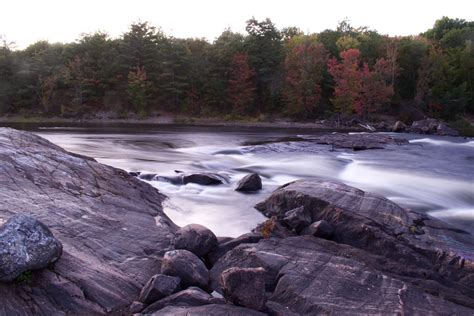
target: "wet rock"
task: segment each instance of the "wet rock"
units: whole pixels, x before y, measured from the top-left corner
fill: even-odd
[[[248,192],[257,191],[262,189],[262,182],[260,177],[257,173],[253,173],[246,176],[241,179],[238,183],[235,189],[237,191],[244,192]]]
[[[31,133],[0,127],[0,221],[5,221],[14,215],[27,213],[46,225],[63,245],[62,257],[51,268],[35,271],[32,282],[26,286],[15,285],[0,283],[0,314],[11,315],[34,315],[83,314],[92,315],[108,313],[124,308],[139,296],[140,290],[152,275],[156,274],[163,254],[172,247],[172,241],[177,226],[163,213],[161,204],[164,198],[155,188],[121,170],[98,163],[92,159],[72,154],[44,139]]]
[[[220,316],[224,315],[229,316],[263,316],[267,314],[259,312],[247,308],[230,305],[220,305],[213,304],[211,305],[207,305],[194,307],[180,306],[169,306],[153,314],[155,316],[200,316],[204,315],[209,316]]]
[[[187,250],[175,250],[166,252],[163,258],[161,268],[161,273],[166,275],[179,277],[183,288],[191,286],[197,286],[203,289],[207,290],[209,281],[209,271],[201,260],[193,253]]]
[[[134,177],[137,177],[142,173],[138,171],[134,172],[136,171],[130,171],[132,172],[128,172],[128,174]]]
[[[22,215],[18,214],[11,217],[5,224],[0,227],[0,282],[7,282],[12,281],[26,271],[46,268],[49,264],[57,261],[60,257],[62,253],[62,245],[60,241],[54,237],[52,233],[46,225],[31,216]]]
[[[218,243],[217,238],[213,232],[207,228],[201,225],[197,224],[191,224],[185,226],[178,230],[175,241],[175,249],[185,249],[190,251],[197,255],[197,256],[202,257],[209,253],[211,249],[217,246]]]
[[[282,221],[288,226],[294,230],[298,232],[300,231],[312,223],[311,213],[307,212],[303,206],[290,210],[285,213]]]
[[[203,185],[215,185],[222,184],[226,182],[226,178],[218,174],[212,173],[197,173],[195,174],[191,174],[183,175],[183,182],[184,184],[193,183]]]
[[[248,233],[233,239],[231,238],[225,242],[221,243],[216,247],[212,249],[210,253],[207,256],[207,261],[213,266],[217,260],[226,253],[237,246],[243,243],[256,243],[263,238],[262,234],[256,233]]]
[[[382,149],[390,145],[403,145],[408,144],[408,140],[401,138],[392,137],[387,135],[379,134],[366,134],[362,133],[354,134],[334,133],[332,134],[312,137],[311,140],[319,144],[332,145],[333,147],[351,149],[355,151],[361,150],[376,149]]]
[[[241,268],[233,267],[222,272],[220,280],[224,295],[227,300],[237,305],[238,305],[261,311],[265,308],[266,301],[265,290],[265,283],[264,276],[266,271],[262,268]]]
[[[397,132],[397,133],[401,132],[405,132],[407,128],[407,127],[403,122],[399,121],[397,121],[393,126],[391,131],[393,132]]]
[[[168,276],[168,275],[157,274],[152,277],[143,288],[141,292],[139,297],[139,301],[143,303],[148,304],[152,303],[162,298],[170,295],[180,290],[181,289],[180,285],[181,281],[179,277]]]
[[[144,303],[136,301],[135,301],[130,305],[129,310],[131,314],[139,313],[147,306]]]
[[[301,234],[304,235],[309,235],[322,238],[329,239],[333,236],[334,230],[334,229],[328,222],[324,220],[320,220],[320,221],[315,222],[310,225],[303,230]]]
[[[150,314],[155,312],[167,306],[199,306],[208,304],[212,304],[217,302],[215,298],[201,289],[196,287],[189,287],[188,289],[178,292],[172,295],[162,299],[152,304],[143,310],[143,314]]]
[[[274,293],[268,298],[272,302],[277,303],[295,313],[308,315],[329,314],[385,314],[389,312],[405,311],[410,314],[429,314],[435,310],[440,314],[471,314],[473,309],[462,305],[469,304],[470,297],[460,292],[457,284],[447,288],[441,279],[437,281],[416,276],[412,269],[418,262],[414,262],[412,266],[403,266],[382,256],[376,256],[364,250],[322,239],[318,239],[308,236],[299,236],[282,239],[263,239],[257,244],[248,245],[243,244],[230,251],[218,261],[211,271],[212,280],[219,277],[220,273],[232,267],[248,268],[265,267],[265,280],[267,291]],[[429,268],[423,273],[432,273]],[[444,294],[438,297],[435,292]]]

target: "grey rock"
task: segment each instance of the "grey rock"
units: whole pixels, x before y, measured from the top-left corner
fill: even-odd
[[[167,275],[179,277],[183,288],[186,288],[190,286],[197,286],[203,289],[207,290],[209,281],[209,271],[201,260],[193,253],[187,250],[174,250],[166,252],[163,258],[161,268],[161,273]]]
[[[211,251],[206,257],[207,261],[209,262],[211,266],[215,264],[219,258],[232,249],[239,245],[243,243],[256,243],[264,237],[260,234],[256,233],[248,233],[233,239],[231,238],[222,243],[219,243],[219,245],[211,250]]]
[[[209,253],[213,248],[217,246],[218,242],[217,238],[213,232],[207,228],[201,225],[197,224],[191,224],[185,226],[178,230],[174,244],[176,249],[183,249],[188,250],[192,252],[198,256],[202,257]]]
[[[62,245],[60,241],[56,239],[46,225],[30,216],[18,214],[11,217],[5,224],[0,227],[0,282],[7,282],[12,281],[26,271],[46,268],[49,264],[57,261],[60,257],[62,253]]]
[[[289,309],[292,313],[313,315],[326,314],[344,315],[363,314],[385,314],[389,311],[394,313],[401,311],[411,314],[431,314],[435,311],[440,314],[472,314],[474,306],[466,307],[473,302],[470,295],[462,294],[457,284],[447,287],[444,279],[435,280],[420,277],[415,270],[418,262],[403,266],[382,256],[374,255],[364,250],[322,239],[316,239],[310,236],[299,236],[282,239],[263,239],[256,245],[243,244],[230,251],[218,261],[211,271],[212,278],[218,278],[222,272],[232,267],[265,267],[265,281],[268,291],[273,292],[269,300]],[[429,269],[424,269],[420,274],[433,272]]]
[[[168,275],[157,274],[152,277],[143,288],[141,292],[139,297],[139,301],[143,303],[148,304],[152,303],[162,298],[170,295],[180,290],[181,289],[180,285],[181,281],[179,277],[168,276]]]
[[[208,304],[212,304],[216,302],[216,298],[212,297],[209,293],[207,293],[201,289],[196,287],[189,287],[188,289],[178,292],[172,295],[162,299],[152,304],[146,308],[143,312],[145,314],[150,314],[162,309],[167,306],[199,306]]]
[[[393,126],[391,130],[393,132],[405,132],[407,128],[407,127],[403,122],[399,121],[397,121]]]
[[[356,248],[362,249],[373,255],[380,256],[395,262],[393,270],[399,270],[401,275],[417,275],[421,279],[426,279],[426,275],[430,275],[430,279],[443,283],[448,279],[454,287],[464,295],[474,296],[474,291],[464,287],[462,282],[465,278],[474,273],[474,238],[468,233],[427,215],[405,210],[389,200],[378,195],[369,193],[340,183],[320,180],[311,181],[296,181],[280,187],[265,201],[257,204],[256,208],[268,216],[283,217],[287,209],[303,206],[310,212],[313,221],[325,220],[334,227],[333,240],[341,244],[346,244]],[[422,230],[424,234],[413,233]],[[214,267],[219,266],[219,260]]]
[[[271,316],[296,316],[301,315],[294,312],[290,309],[288,307],[284,306],[283,305],[273,301],[268,301],[266,305],[266,312]]]
[[[264,238],[276,237],[277,238],[284,238],[297,235],[294,231],[290,231],[287,227],[281,224],[280,220],[276,216],[272,216],[271,218],[264,222],[256,226],[252,231],[254,233],[259,234]]]
[[[16,285],[13,290],[11,284],[0,284],[0,314],[17,315],[97,314],[122,310],[138,297],[141,288],[151,276],[159,272],[162,255],[172,247],[172,240],[177,227],[162,211],[164,196],[151,186],[121,170],[98,163],[90,158],[70,153],[46,140],[31,133],[0,127],[0,221],[4,221],[16,214],[25,214],[25,210],[48,227],[63,246],[62,256],[52,268],[35,271],[32,283],[27,286]]]
[[[319,144],[331,145],[336,148],[351,149],[355,151],[361,150],[376,149],[381,149],[385,148],[390,145],[404,145],[408,144],[408,140],[403,138],[395,137],[390,136],[381,134],[364,134],[362,133],[354,134],[334,133],[332,134],[312,137],[311,140]]]
[[[329,239],[333,236],[334,230],[334,229],[328,222],[324,220],[320,220],[320,221],[315,222],[310,225],[302,231],[301,235],[311,235],[317,237],[328,239]]]
[[[211,305],[207,305],[194,307],[176,306],[169,306],[153,314],[155,316],[200,316],[204,315],[209,316],[220,316],[224,315],[229,316],[263,316],[267,314],[259,312],[247,308],[230,305],[217,305],[213,304]]]
[[[294,209],[290,210],[285,213],[283,218],[282,221],[288,226],[298,232],[310,225],[312,221],[311,215],[309,212],[305,210],[304,206],[301,206]]]
[[[248,175],[244,177],[238,182],[236,187],[235,190],[237,191],[246,192],[250,192],[257,191],[262,189],[262,182],[260,177],[257,173],[253,173]]]
[[[156,174],[151,174],[145,173],[147,174],[142,173],[138,175],[138,178],[144,180],[150,181],[154,180],[157,176]]]
[[[222,272],[220,280],[224,296],[227,300],[237,305],[238,305],[261,311],[265,308],[266,301],[265,290],[265,269],[261,268],[244,268],[232,267]]]

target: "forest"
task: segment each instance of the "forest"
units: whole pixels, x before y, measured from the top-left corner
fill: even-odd
[[[146,22],[135,22],[120,38],[112,38],[106,33],[83,34],[77,41],[70,43],[53,43],[39,41],[21,50],[15,48],[15,44],[3,38],[0,49],[0,115],[12,115],[73,118],[90,116],[102,112],[111,112],[122,118],[134,115],[143,118],[164,113],[173,113],[199,117],[261,118],[277,116],[300,120],[310,120],[344,115],[375,119],[378,115],[392,115],[408,122],[418,115],[452,120],[474,114],[474,22],[444,17],[435,22],[432,28],[419,35],[396,37],[383,35],[367,27],[353,27],[348,20],[341,21],[334,30],[328,29],[316,34],[306,34],[296,27],[278,28],[269,18],[261,21],[252,18],[246,22],[246,34],[241,34],[227,29],[212,43],[205,39],[195,38],[180,39],[164,34],[161,29]]]

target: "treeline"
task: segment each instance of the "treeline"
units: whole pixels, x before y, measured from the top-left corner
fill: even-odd
[[[0,113],[77,117],[109,110],[125,117],[133,111],[143,117],[162,112],[182,113],[197,116],[233,115],[238,116],[279,115],[304,119],[323,117],[333,114],[357,114],[366,118],[374,113],[404,115],[407,120],[413,111],[436,117],[451,119],[459,114],[474,113],[474,22],[444,17],[436,22],[432,28],[417,36],[399,37],[388,37],[366,27],[353,28],[347,21],[340,22],[335,30],[326,30],[318,34],[305,34],[295,26],[279,30],[269,19],[261,21],[251,18],[246,25],[246,35],[226,30],[212,43],[202,39],[180,39],[165,35],[162,31],[146,22],[134,23],[120,38],[114,39],[101,32],[84,35],[74,43],[56,44],[40,41],[22,50],[15,50],[4,40],[0,52]]]

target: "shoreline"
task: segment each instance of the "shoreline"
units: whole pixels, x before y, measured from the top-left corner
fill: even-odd
[[[274,121],[259,121],[227,120],[215,118],[208,119],[191,117],[187,118],[171,116],[162,116],[143,119],[130,118],[128,119],[119,119],[101,118],[83,119],[52,117],[21,117],[17,116],[13,117],[6,117],[0,117],[0,125],[33,125],[37,124],[54,125],[58,124],[83,125],[89,125],[93,126],[102,125],[129,125],[152,126],[169,126],[178,125],[185,126],[218,127],[266,128],[283,129],[304,129],[332,131],[336,130],[349,132],[362,131],[366,131],[366,129],[356,126],[349,127],[344,125],[334,126],[333,122],[329,121],[330,124],[311,122],[297,122],[286,119],[278,119]]]

